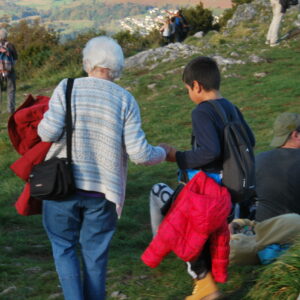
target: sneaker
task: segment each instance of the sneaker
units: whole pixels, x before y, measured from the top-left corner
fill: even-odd
[[[265,43],[266,45],[270,45],[270,41],[268,40],[266,40]]]
[[[219,290],[210,272],[204,278],[199,280],[195,280],[194,287],[193,291],[191,295],[185,298],[185,300],[214,300],[221,299],[223,296]]]

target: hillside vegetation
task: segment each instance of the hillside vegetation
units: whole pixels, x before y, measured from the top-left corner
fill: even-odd
[[[264,44],[264,39],[271,16],[270,10],[263,0],[256,0],[252,7],[258,11],[251,21],[236,15],[233,27],[227,27],[221,32],[210,32],[202,39],[191,37],[186,41],[187,45],[195,47],[199,51],[191,56],[186,54],[171,61],[170,56],[160,57],[154,62],[149,61],[137,68],[126,69],[122,77],[117,83],[131,91],[139,102],[145,132],[150,143],[155,144],[162,142],[170,143],[180,149],[188,149],[190,145],[191,122],[190,117],[193,106],[181,81],[182,67],[195,55],[207,55],[219,58],[222,75],[222,95],[240,107],[256,136],[257,141],[256,152],[268,150],[272,134],[272,124],[275,118],[281,111],[300,112],[300,88],[299,84],[300,40],[299,35],[282,42],[279,47],[270,48]],[[140,256],[151,240],[148,197],[152,185],[158,182],[165,182],[172,187],[176,187],[176,166],[168,163],[150,167],[143,167],[130,164],[125,208],[111,247],[108,277],[108,300],[120,299],[143,300],[181,300],[192,291],[192,282],[185,269],[185,264],[172,254],[167,257],[157,269],[150,269],[140,262]],[[0,118],[0,274],[0,299],[11,300],[29,300],[63,299],[53,264],[50,246],[41,224],[41,216],[24,217],[17,215],[13,205],[25,184],[10,171],[9,166],[19,157],[11,146],[7,133],[7,115],[1,113]],[[296,300],[300,290],[300,241],[275,263],[268,266],[230,266],[228,283],[219,286],[229,300]],[[20,105],[29,93],[36,95],[51,95],[53,89],[62,78],[83,76],[81,64],[81,49],[84,44],[93,34],[80,36],[78,40],[65,44],[63,52],[56,53],[57,49],[50,44],[56,42],[53,32],[31,32],[39,36],[44,35],[51,43],[45,48],[35,45],[34,51],[44,53],[38,60],[29,53],[23,56],[22,60],[32,60],[31,68],[19,71],[17,101]],[[292,8],[285,17],[282,29],[283,34],[293,28],[299,12]],[[49,62],[50,56],[58,59]]]

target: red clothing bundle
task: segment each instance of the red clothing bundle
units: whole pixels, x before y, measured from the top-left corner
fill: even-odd
[[[44,113],[48,110],[49,97],[43,96],[37,96],[36,99],[30,94],[25,101],[10,118],[8,122],[8,131],[11,142],[17,152],[23,156],[12,164],[11,168],[16,175],[25,181],[27,181],[31,170],[34,165],[43,161],[52,143],[42,142],[37,133],[37,127],[42,118]],[[26,183],[23,191],[15,204],[15,206],[19,214],[24,215],[29,215],[41,213],[41,201],[35,199],[30,196],[30,190],[29,183]]]
[[[202,250],[207,240],[209,239],[210,251],[212,262],[212,275],[217,282],[224,283],[227,279],[227,269],[229,261],[229,241],[230,237],[228,228],[227,219],[231,209],[231,200],[229,192],[225,187],[221,186],[203,172],[199,172],[182,190],[166,216],[160,226],[157,234],[152,241],[141,257],[144,263],[153,268],[157,266],[168,253],[172,251],[184,261],[190,261],[198,257]]]

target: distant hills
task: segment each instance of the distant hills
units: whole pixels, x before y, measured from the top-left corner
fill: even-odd
[[[199,4],[200,1],[203,3],[206,8],[223,8],[223,9],[232,7],[231,6],[231,0],[133,0],[128,1],[124,0],[105,0],[102,2],[109,3],[128,3],[128,2],[155,6],[160,7],[166,5],[183,6],[187,6],[191,5],[193,6]]]
[[[161,9],[175,9],[180,7],[195,6],[201,2],[198,0],[130,0],[129,1],[123,0],[0,0],[0,23],[13,23],[25,19],[29,21],[37,19],[46,26],[55,29],[64,39],[74,37],[77,33],[91,29],[103,29],[109,32],[115,32],[123,29],[120,24],[119,20],[122,20],[128,17],[135,18],[133,17],[143,18],[151,8],[158,7]],[[201,0],[206,8],[222,10],[231,6],[231,0]]]

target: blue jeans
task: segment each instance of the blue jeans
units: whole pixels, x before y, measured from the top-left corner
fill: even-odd
[[[115,204],[103,198],[96,198],[77,195],[73,195],[63,201],[57,201],[43,200],[43,224],[52,245],[53,255],[57,271],[64,295],[65,300],[105,300],[105,291],[106,271],[109,245],[115,230],[117,217]],[[80,245],[83,273],[83,279],[81,279],[80,264],[76,249],[78,244]]]

